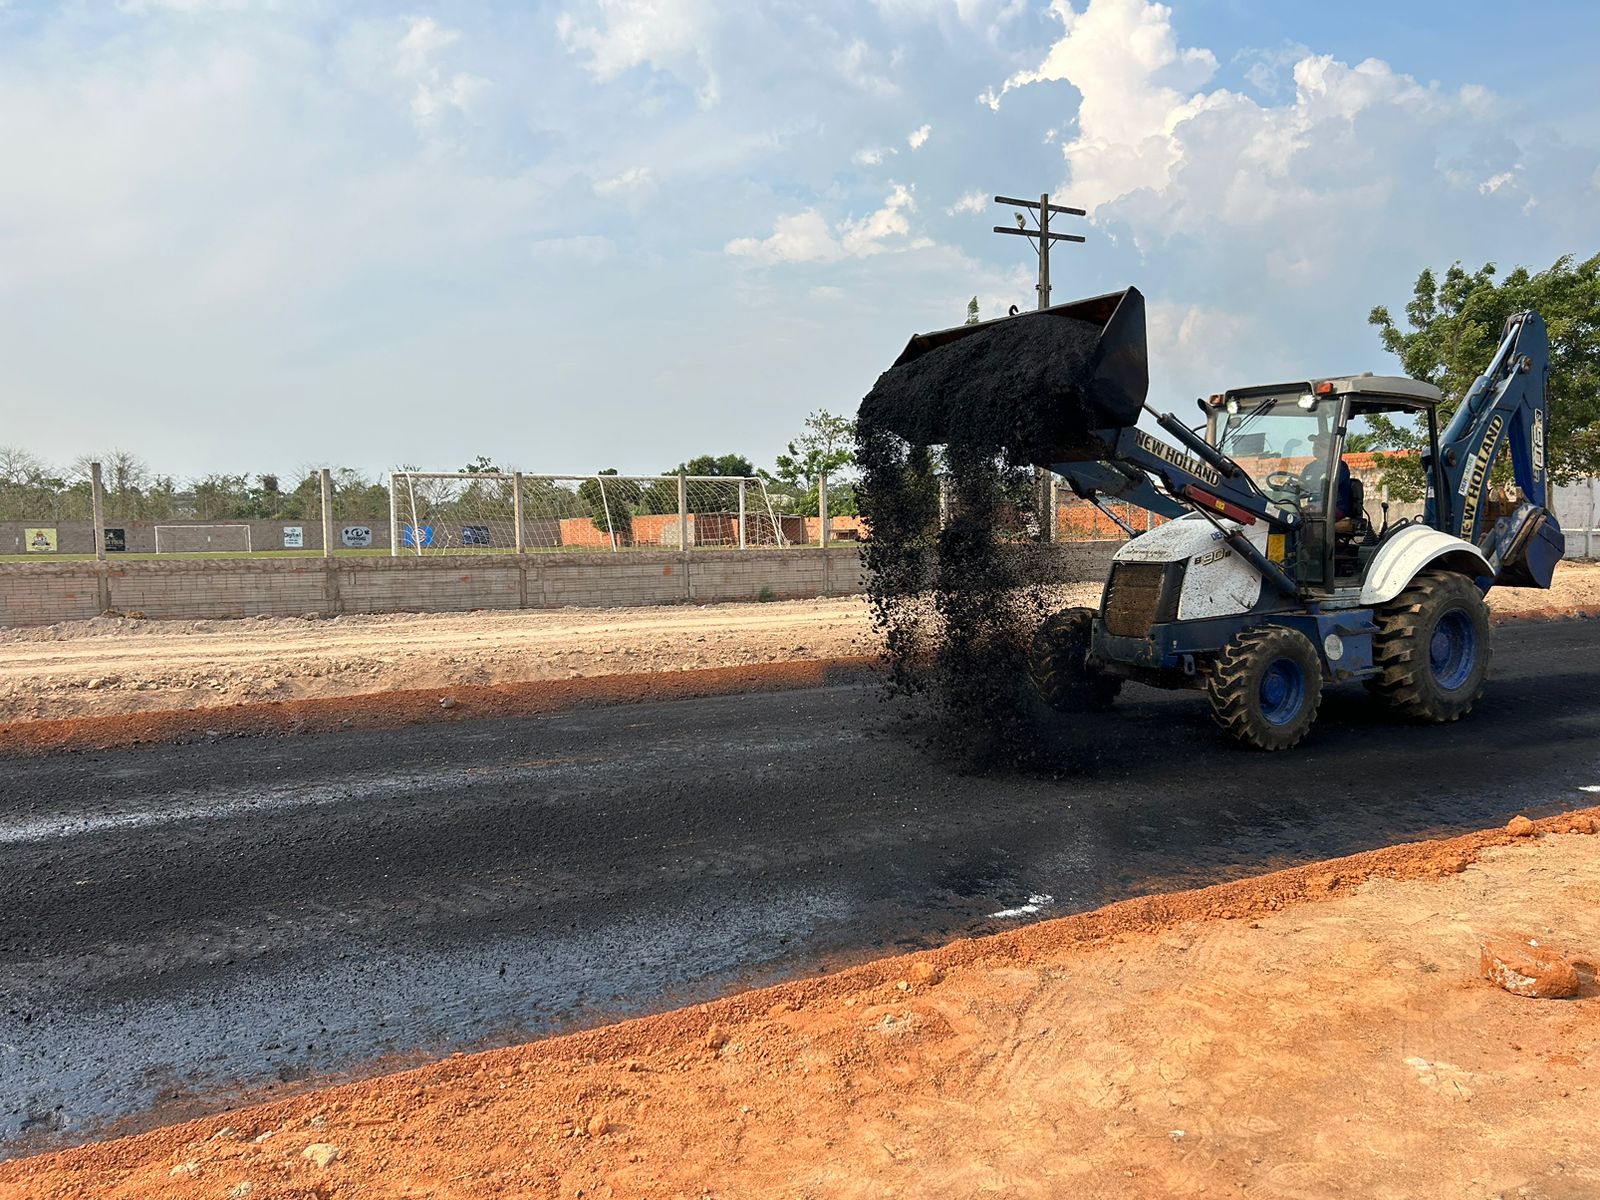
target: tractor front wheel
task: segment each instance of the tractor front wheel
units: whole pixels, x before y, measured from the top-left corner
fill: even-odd
[[[1034,639],[1029,658],[1029,674],[1036,691],[1049,706],[1057,711],[1076,713],[1104,710],[1112,704],[1121,687],[1122,679],[1092,670],[1087,663],[1096,611],[1088,608],[1074,608],[1062,611],[1045,620]]]
[[[1374,612],[1378,632],[1373,639],[1373,662],[1380,672],[1366,682],[1369,691],[1401,715],[1418,721],[1440,723],[1453,721],[1468,713],[1484,691],[1489,659],[1489,628],[1487,607],[1477,586],[1461,574],[1430,569],[1419,574],[1404,592]]]
[[[1302,633],[1284,626],[1259,626],[1238,632],[1223,648],[1205,672],[1205,687],[1215,722],[1242,745],[1269,751],[1290,749],[1304,739],[1315,720],[1322,694],[1322,667],[1316,649]]]

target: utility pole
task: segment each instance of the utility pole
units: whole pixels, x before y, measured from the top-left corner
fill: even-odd
[[[1050,252],[1052,243],[1060,241],[1082,243],[1086,240],[1084,236],[1050,231],[1050,217],[1052,213],[1068,216],[1086,216],[1086,211],[1079,208],[1050,204],[1049,193],[1043,193],[1037,202],[1002,196],[994,196],[995,203],[1031,211],[1037,227],[1029,230],[1022,214],[1018,212],[1016,227],[994,226],[995,233],[1028,237],[1033,242],[1039,261],[1037,291],[1037,310],[1044,310],[1050,306],[1051,287],[1050,274]],[[1057,531],[1054,473],[1040,467],[1034,467],[1035,502],[1038,541],[1054,542]]]
[[[1050,204],[1049,193],[1044,193],[1037,202],[996,195],[993,200],[999,204],[1032,211],[1037,227],[1030,230],[1019,214],[1018,227],[994,226],[995,233],[1023,236],[1033,240],[1039,260],[1037,308],[1042,310],[1050,305],[1050,249],[1053,242],[1061,241],[1081,243],[1087,241],[1084,236],[1050,231],[1050,214],[1085,217],[1086,209]]]

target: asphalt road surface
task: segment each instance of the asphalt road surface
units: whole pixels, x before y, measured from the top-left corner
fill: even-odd
[[[600,709],[531,719],[187,745],[0,761],[0,1156],[219,1108],[277,1082],[353,1074],[707,998],[730,990],[1090,907],[1133,894],[1201,884],[1437,833],[1471,829],[1595,802],[1600,776],[1600,622],[1574,622],[1498,629],[1491,692],[1467,721],[1435,729],[1396,725],[1374,714],[1359,687],[1331,692],[1312,740],[1288,755],[1241,752],[1219,740],[1198,696],[1128,688],[1115,713],[1063,728],[1061,776],[960,776],[926,751],[915,724],[868,685]]]

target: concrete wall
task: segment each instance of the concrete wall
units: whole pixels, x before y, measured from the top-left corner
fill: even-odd
[[[510,555],[446,555],[396,558],[164,559],[141,561],[0,563],[0,627],[32,626],[92,617],[106,611],[139,612],[152,619],[238,618],[248,616],[535,608],[636,606],[667,603],[795,599],[860,593],[863,589],[860,551],[855,547],[761,551],[582,553]],[[1103,577],[1117,542],[1061,546],[1062,578],[1093,579]]]
[[[488,555],[314,558],[0,563],[0,626],[17,627],[92,617],[104,611],[139,612],[152,619],[189,619],[281,615],[591,606],[600,607],[728,600],[789,599],[860,592],[860,558],[856,548],[693,553],[634,551],[624,554]]]

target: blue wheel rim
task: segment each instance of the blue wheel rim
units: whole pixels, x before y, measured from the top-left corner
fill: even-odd
[[[1306,682],[1300,664],[1290,658],[1279,658],[1272,661],[1263,674],[1259,687],[1259,701],[1263,718],[1271,724],[1281,726],[1293,720],[1305,704]]]
[[[1466,612],[1456,610],[1445,614],[1435,626],[1429,645],[1429,659],[1433,677],[1440,687],[1446,690],[1455,690],[1464,685],[1471,674],[1476,663],[1478,650],[1476,632]]]

